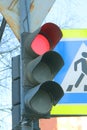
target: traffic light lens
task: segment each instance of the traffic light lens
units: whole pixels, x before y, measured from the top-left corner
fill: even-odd
[[[34,52],[39,55],[41,55],[50,50],[50,45],[48,40],[46,40],[48,39],[43,36],[44,35],[38,34],[32,42],[31,47]]]
[[[31,100],[31,106],[34,111],[40,114],[45,114],[49,112],[51,110],[52,106],[52,100],[48,93],[47,92],[43,90],[39,90]]]

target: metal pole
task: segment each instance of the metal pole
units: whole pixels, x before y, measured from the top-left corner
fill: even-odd
[[[22,36],[20,42],[21,40],[21,50],[20,65],[20,77],[21,75],[20,82],[20,88],[21,86],[20,91],[21,105],[20,111],[21,115],[21,121],[22,119],[21,124],[21,129],[19,130],[33,130],[33,121],[29,121],[29,120],[25,118],[27,117],[23,117],[24,113],[24,101],[23,103],[24,97],[24,90],[25,92],[24,87],[24,83],[23,79],[24,81],[23,72],[24,70],[23,69],[22,60],[24,60],[23,57],[22,49],[23,43],[22,44],[23,40],[22,42]],[[28,19],[29,21],[28,14],[28,7],[31,7],[29,6],[30,4],[30,0],[20,0],[20,26],[21,24],[20,29],[20,37],[22,33],[25,32],[29,32],[29,22]]]
[[[37,119],[33,121],[33,130],[40,130],[39,125],[39,119]]]
[[[19,130],[33,130],[33,122],[28,122],[30,123],[24,123],[22,126],[21,124],[21,129]]]

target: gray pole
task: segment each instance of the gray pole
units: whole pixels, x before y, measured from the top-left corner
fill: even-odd
[[[33,121],[33,130],[40,130],[39,125],[39,119],[37,119]]]
[[[20,64],[20,76],[21,74],[20,84],[21,90],[20,91],[21,105],[20,111],[21,113],[21,129],[19,130],[33,130],[33,121],[29,121],[29,120],[25,118],[27,117],[23,117],[24,113],[24,100],[23,102],[24,98],[24,80],[23,82],[24,78],[24,74],[23,76],[24,72],[22,71],[24,71],[23,66],[22,62],[23,64],[23,49],[22,51],[23,46],[22,48],[23,45],[22,36],[20,42],[21,40],[21,49]],[[29,19],[28,16],[29,18],[28,11],[30,9],[28,9],[30,2],[30,0],[20,0],[20,37],[22,33],[25,32],[29,32]],[[28,2],[28,6],[27,4]]]
[[[23,58],[22,49],[21,50],[20,63],[20,97],[21,103],[20,108],[20,112],[21,118],[20,116],[21,120],[21,128],[18,130],[33,130],[33,121],[29,121],[25,116],[24,118],[24,108],[25,110],[24,105],[25,105],[24,102],[24,90],[25,92],[24,87],[24,74],[23,70],[24,72],[23,65],[23,60],[22,62]],[[21,43],[21,45],[22,45],[22,44]]]

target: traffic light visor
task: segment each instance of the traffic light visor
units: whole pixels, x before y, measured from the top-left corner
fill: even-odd
[[[51,49],[53,49],[60,40],[62,37],[62,32],[58,26],[56,24],[52,23],[48,23],[44,24],[41,28],[40,33],[41,34],[47,38],[50,43]]]
[[[62,37],[62,32],[58,26],[56,24],[52,23],[47,23],[45,24],[40,28],[36,30],[36,31],[32,33],[26,32],[22,33],[22,35],[21,35],[24,48],[25,48],[25,52],[27,52],[32,58],[36,58],[38,56],[42,55],[47,52],[53,49],[58,43]]]
[[[63,90],[59,84],[53,81],[47,81],[35,87],[28,91],[28,92],[25,98],[25,102],[26,106],[34,112],[38,114],[45,114],[49,112],[50,112],[50,111],[52,108],[52,106],[57,104],[60,99],[61,99],[64,94]]]
[[[52,80],[55,76],[60,70],[63,66],[64,64],[64,62],[61,56],[61,55],[56,52],[52,51],[49,51],[47,52],[43,55],[36,58],[27,64],[26,71],[26,75],[29,81],[29,83],[31,83],[33,85],[37,85],[48,80]]]

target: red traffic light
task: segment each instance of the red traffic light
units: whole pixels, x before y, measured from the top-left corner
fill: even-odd
[[[38,34],[33,41],[31,45],[32,50],[36,53],[36,54],[41,55],[50,50],[49,40],[48,42],[47,37],[46,39],[43,35],[39,34]]]
[[[60,29],[56,24],[52,23],[47,23],[42,26],[40,31],[34,39],[31,44],[31,47],[34,53],[38,54],[36,55],[41,55],[50,50],[53,49],[62,37],[62,33]]]

